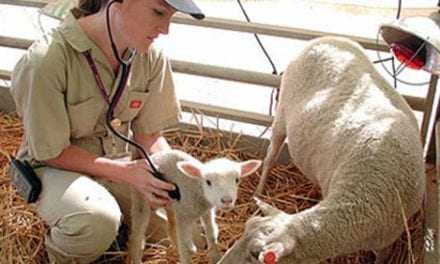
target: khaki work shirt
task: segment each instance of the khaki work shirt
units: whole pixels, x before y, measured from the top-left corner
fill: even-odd
[[[108,106],[98,87],[91,69],[83,53],[89,49],[108,94],[113,95],[116,82],[121,77],[115,75],[103,53],[85,33],[71,13],[62,24],[49,36],[49,40],[37,40],[17,64],[13,72],[11,92],[14,98],[18,113],[23,119],[25,133],[19,156],[40,161],[55,158],[69,145],[77,145],[86,150],[100,156],[109,156],[111,140],[105,124],[105,116]],[[163,55],[152,47],[147,54],[137,54],[132,64],[131,75],[122,97],[114,112],[114,116],[122,121],[119,130],[128,136],[129,127],[133,133],[154,133],[179,122],[180,108],[175,93],[170,64]],[[116,149],[118,153],[126,152],[126,144],[116,137]],[[115,144],[111,148],[115,151]]]

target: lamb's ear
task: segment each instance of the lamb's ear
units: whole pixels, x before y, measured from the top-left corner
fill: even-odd
[[[246,177],[250,175],[256,171],[261,166],[262,162],[261,160],[249,160],[240,163],[241,171],[241,176],[239,177]]]
[[[201,178],[201,168],[197,165],[199,164],[194,164],[193,162],[183,161],[179,161],[181,162],[177,162],[177,168],[184,174],[190,177],[195,178]]]

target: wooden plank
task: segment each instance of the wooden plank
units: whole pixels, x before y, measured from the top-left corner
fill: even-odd
[[[241,137],[235,146],[235,149],[241,149],[257,155],[256,159],[257,158],[263,159],[266,153],[266,151],[270,142],[269,139],[250,135],[240,134],[235,132],[229,131],[222,129],[212,128],[219,131],[223,134],[228,136],[227,138],[234,138]],[[291,163],[290,156],[288,152],[287,144],[283,144],[280,154],[277,160],[277,163],[286,165]],[[198,131],[200,129],[195,125],[181,122],[178,127],[183,131],[192,130]],[[203,129],[207,129],[206,127]]]
[[[274,118],[267,115],[251,112],[238,110],[207,104],[193,102],[184,100],[180,100],[183,111],[188,112],[201,113],[205,115],[210,116],[217,117],[229,120],[237,121],[247,123],[264,126],[270,126]]]
[[[226,80],[231,81],[241,82],[271,87],[280,87],[281,77],[282,76],[252,71],[222,67],[218,66],[196,63],[187,62],[178,60],[171,60],[171,63],[173,70],[182,73]]]
[[[227,80],[233,81],[237,81],[268,86],[275,87],[279,87],[279,76],[270,75],[257,72],[246,71],[228,68],[224,68],[215,66],[172,60],[171,63],[174,70],[181,73],[190,74],[201,76],[205,76]],[[424,111],[426,102],[424,98],[405,95],[403,96],[414,111]],[[11,73],[0,69],[0,79],[9,80]],[[202,108],[209,112],[204,105]],[[0,47],[1,45],[1,36],[0,38]],[[266,121],[260,121],[264,123]],[[222,71],[217,71],[219,69]]]
[[[229,68],[204,64],[194,63],[177,60],[170,60],[174,71],[183,73],[215,78],[232,81],[244,82],[246,83],[259,85],[273,87],[279,87],[281,77],[279,76],[260,72]],[[0,46],[3,46],[11,48],[26,49],[31,45],[33,41],[28,39],[16,38],[0,36]]]
[[[9,91],[10,91],[9,87],[3,86],[0,85],[0,112],[10,113],[15,111],[15,104],[13,100],[12,96]]]
[[[421,97],[417,97],[406,95],[402,95],[409,105],[414,111],[418,111],[423,112],[425,108],[426,102],[426,100],[425,99]]]
[[[44,7],[44,6],[48,3],[44,1],[30,0],[0,0],[0,4],[14,5],[17,6],[31,7],[40,8]]]
[[[381,40],[377,43],[376,39],[355,36],[351,35],[330,33],[332,32],[317,31],[305,29],[257,23],[251,23],[235,20],[219,18],[208,17],[202,20],[196,20],[182,14],[176,14],[172,20],[173,23],[220,29],[259,34],[278,37],[302,40],[310,40],[318,37],[327,36],[337,36],[349,38],[357,42],[365,48],[373,50],[377,50],[387,52],[389,51],[389,47]]]
[[[259,23],[250,23],[242,21],[221,18],[207,17],[202,20],[197,20],[183,14],[177,13],[172,20],[173,23],[196,26],[243,32],[279,37],[303,40],[309,40],[323,36],[337,36],[346,37],[358,42],[364,47],[368,49],[383,51],[388,52],[389,50],[388,46],[381,40],[378,41],[374,38],[368,38],[342,34],[336,34],[331,32],[319,31],[297,28],[274,25],[271,25]],[[28,0],[0,0],[0,3],[4,3],[17,5],[37,7],[42,7],[46,4],[42,1]]]
[[[251,112],[243,111],[222,107],[199,103],[182,100],[181,101],[182,110],[188,112],[203,113],[204,115],[222,118],[224,119],[236,121],[258,125],[265,126],[269,126],[272,122],[272,117],[265,115]],[[0,86],[0,111],[4,111],[8,112],[15,111],[15,106],[11,95],[9,92],[9,87]]]
[[[218,129],[221,133],[228,136],[228,138],[235,138],[240,137],[240,139],[235,147],[238,149],[244,149],[248,151],[257,155],[257,158],[264,158],[265,153],[268,146],[270,142],[268,138],[263,138],[250,135],[240,134],[235,132]],[[284,144],[278,159],[278,163],[286,165],[290,163],[290,158],[287,147],[287,144]],[[196,125],[185,123],[180,123],[178,127],[183,130],[193,130],[197,131],[199,129]]]
[[[11,72],[6,70],[1,70],[0,68],[0,80],[9,80],[7,81],[11,80],[11,76],[12,74]]]
[[[29,47],[33,42],[33,40],[26,39],[22,38],[9,37],[0,35],[0,46],[11,48],[22,49],[28,49]]]

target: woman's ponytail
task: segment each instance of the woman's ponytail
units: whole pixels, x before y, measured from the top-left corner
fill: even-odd
[[[98,12],[106,5],[109,0],[79,0],[78,2],[78,6],[72,9],[72,13],[76,16],[74,17],[79,17],[86,16],[94,14]]]

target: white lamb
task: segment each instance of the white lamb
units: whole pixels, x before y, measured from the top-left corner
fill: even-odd
[[[324,199],[314,207],[292,215],[284,213],[268,205],[259,205],[268,216],[254,218],[248,221],[245,233],[240,241],[230,249],[220,263],[254,263],[257,258],[261,261],[266,251],[273,250],[284,263],[317,263],[326,259],[363,250],[382,250],[391,245],[403,232],[405,220],[419,210],[424,196],[425,186],[424,164],[417,122],[410,108],[401,96],[378,73],[360,45],[346,38],[326,37],[312,41],[287,68],[282,79],[280,100],[273,125],[273,135],[263,167],[263,172],[257,193],[261,191],[270,169],[276,160],[282,145],[287,136],[289,150],[292,160],[305,175],[320,186]],[[378,262],[385,259],[376,258]]]
[[[222,257],[217,246],[218,227],[215,221],[215,209],[231,210],[236,202],[238,186],[241,178],[251,175],[261,166],[261,160],[250,160],[242,162],[235,162],[224,158],[212,160],[204,164],[188,154],[177,150],[157,152],[152,157],[152,161],[165,176],[167,180],[178,185],[181,195],[181,200],[172,202],[171,208],[167,210],[169,234],[179,253],[180,263],[184,264],[191,263],[191,258],[196,249],[193,243],[193,228],[200,219],[205,230],[209,251],[208,255],[214,264]],[[140,262],[142,247],[138,244],[142,241],[150,211],[140,199],[132,212],[132,231],[129,242],[129,250],[132,261],[136,263]]]

